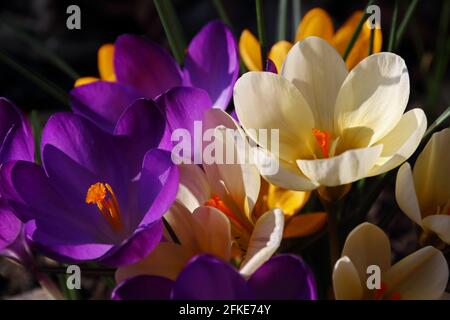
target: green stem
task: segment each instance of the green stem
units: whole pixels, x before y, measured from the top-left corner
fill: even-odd
[[[35,73],[29,70],[16,62],[7,55],[0,51],[0,62],[1,62],[7,65],[12,69],[16,71],[42,89],[52,96],[54,98],[64,105],[70,108],[69,102],[68,95],[54,83]]]
[[[403,35],[406,30],[406,28],[408,25],[418,4],[418,0],[412,0],[409,5],[407,9],[403,18],[402,22],[399,24],[395,41],[395,45],[394,49],[396,49],[398,46]]]
[[[167,11],[167,7],[165,3],[170,0],[154,0],[154,3],[162,24],[170,46],[173,55],[178,63],[180,64],[183,62],[183,58],[184,54],[179,44],[179,40],[177,40],[177,35],[174,27],[171,22],[170,14]]]
[[[187,46],[186,38],[185,37],[182,26],[179,19],[174,6],[171,0],[164,0],[164,2],[165,10],[168,16],[170,23],[173,28],[175,34],[175,38],[177,42],[178,49],[181,51],[182,57],[184,57],[184,52]]]
[[[293,29],[292,33],[293,35],[293,39],[295,39],[298,26],[300,24],[301,18],[301,0],[293,0],[292,6],[293,14],[293,19],[292,23],[293,23],[292,27]]]
[[[212,2],[221,20],[230,27],[232,27],[231,21],[230,20],[223,5],[221,0],[212,0]]]
[[[359,22],[354,32],[346,49],[343,55],[344,62],[347,59],[361,31],[363,26],[367,19],[369,15],[366,10],[369,6],[373,4],[374,0],[370,0],[367,4],[365,8],[364,13]]]
[[[397,21],[398,15],[398,0],[396,0],[395,3],[392,19],[391,24],[390,34],[389,39],[387,52],[392,52],[394,48],[395,44],[396,34]]]
[[[369,46],[368,55],[372,55],[373,54],[374,42],[375,32],[375,28],[373,28],[372,30],[371,28],[370,35],[370,41]]]
[[[277,37],[279,41],[284,40],[286,40],[287,25],[286,21],[287,17],[287,8],[288,0],[281,0],[279,1],[278,14]]]
[[[265,29],[264,15],[263,6],[263,0],[255,0],[256,2],[256,12],[257,20],[258,36],[261,47],[262,61],[264,67],[265,62],[267,58],[267,47]]]
[[[450,105],[429,127],[425,133],[422,139],[422,142],[424,142],[428,141],[432,134],[437,131],[444,122],[450,118]]]

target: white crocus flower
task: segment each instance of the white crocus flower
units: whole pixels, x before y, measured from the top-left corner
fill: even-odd
[[[233,261],[239,268],[242,275],[248,277],[273,255],[280,245],[283,236],[284,220],[283,211],[277,208],[261,213],[255,206],[260,190],[260,176],[256,167],[250,163],[230,164],[204,163],[202,167],[192,164],[179,165],[180,183],[176,201],[165,217],[181,244],[171,241],[171,235],[166,233],[166,239],[151,253],[147,257],[135,264],[119,268],[115,275],[118,282],[135,275],[144,274],[164,276],[174,280],[190,258],[197,254],[204,253],[213,254],[227,261]],[[231,117],[221,110],[211,109],[206,112],[203,125],[205,129],[218,127],[217,146],[225,148],[219,130],[227,128],[239,131],[239,127]],[[238,143],[233,151],[238,154]]]
[[[339,300],[382,299],[394,300],[429,299],[439,299],[443,296],[449,276],[448,266],[445,258],[440,251],[431,246],[425,247],[413,253],[391,266],[391,249],[388,237],[379,227],[369,223],[363,223],[356,227],[347,237],[343,250],[341,258],[336,262],[333,273],[333,283],[335,298]],[[367,268],[372,265],[376,265],[381,269],[380,289],[369,289],[367,285],[368,274]]]
[[[234,101],[238,117],[246,132],[259,146],[259,152],[265,161],[273,161],[280,164],[278,173],[265,177],[274,184],[292,190],[312,190],[320,186],[332,187],[347,184],[363,178],[381,174],[394,168],[410,157],[419,144],[426,128],[426,118],[422,109],[414,109],[404,113],[409,97],[409,75],[403,59],[397,55],[386,52],[370,55],[349,72],[339,53],[321,38],[310,37],[293,46],[289,52],[279,75],[267,72],[248,72],[237,81],[234,91]],[[279,148],[275,148],[266,141],[257,136],[258,129],[279,129]]]
[[[450,145],[450,130],[448,128],[434,134],[417,159],[413,171],[408,163],[403,164],[398,171],[396,185],[396,198],[399,206],[406,215],[416,223],[423,228],[426,233],[434,233],[445,243],[450,244],[450,153],[449,149]]]

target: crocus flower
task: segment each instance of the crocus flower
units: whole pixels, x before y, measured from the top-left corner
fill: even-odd
[[[356,28],[363,14],[363,11],[355,11],[341,27],[335,33],[332,20],[326,11],[320,8],[314,8],[307,12],[299,24],[297,30],[294,43],[303,40],[308,37],[313,36],[319,37],[325,40],[337,50],[342,55],[345,51]],[[239,48],[240,54],[247,68],[251,71],[262,71],[261,47],[259,41],[250,31],[246,29],[242,33],[239,42]],[[369,50],[371,30],[367,21],[363,27],[359,36],[346,61],[347,68],[351,69],[367,56]],[[278,71],[280,71],[283,63],[289,51],[293,45],[290,41],[282,40],[273,45],[268,54],[268,58],[274,62]],[[378,26],[374,31],[373,53],[381,52],[382,44],[382,34],[381,30]]]
[[[247,280],[229,264],[220,259],[210,255],[200,255],[191,259],[175,281],[163,277],[153,276],[139,276],[131,278],[119,284],[112,293],[112,300],[139,300],[156,299],[161,300],[165,299],[184,300],[230,300],[253,299],[265,300],[284,299],[317,300],[317,295],[314,277],[308,266],[297,256],[284,254],[273,257],[254,272],[251,277]]]
[[[34,140],[31,127],[29,123],[22,113],[9,101],[1,96],[0,101],[0,164],[2,165],[8,161],[17,160],[34,161]],[[15,242],[18,238],[22,228],[22,223],[13,213],[4,198],[0,196],[0,252],[5,250]]]
[[[388,237],[381,229],[371,223],[363,223],[358,226],[348,235],[342,252],[342,256],[335,265],[333,273],[333,282],[335,298],[339,300],[344,299],[356,300],[369,299],[381,300],[438,299],[442,296],[446,287],[449,275],[448,265],[444,256],[440,251],[431,246],[425,247],[404,258],[391,266],[391,249]],[[378,289],[369,289],[367,285],[368,273],[368,267],[373,265],[378,266],[381,272],[381,282]]]
[[[239,120],[251,139],[259,144],[257,151],[265,163],[273,162],[280,167],[277,173],[264,176],[273,184],[292,190],[312,190],[320,186],[330,187],[348,184],[363,178],[377,175],[389,171],[404,162],[416,149],[426,128],[426,118],[422,109],[413,109],[403,114],[409,98],[409,78],[406,66],[402,58],[392,53],[380,53],[369,56],[349,72],[339,53],[321,38],[311,37],[296,44],[289,52],[280,75],[267,72],[248,72],[237,81],[234,93],[234,102]],[[279,130],[279,148],[275,148],[255,134],[259,129]]]
[[[192,40],[187,49],[183,70],[179,67],[175,60],[162,48],[148,39],[133,35],[123,35],[118,37],[114,45],[109,44],[101,47],[98,54],[99,58],[98,62],[101,80],[94,78],[83,78],[78,80],[75,88],[71,93],[73,111],[95,121],[98,117],[117,120],[123,110],[136,99],[144,97],[154,99],[173,87],[184,86],[200,88],[206,91],[215,107],[225,109],[230,101],[232,94],[232,89],[238,76],[239,64],[236,41],[228,27],[219,21],[213,21],[206,25],[201,30]]]
[[[177,192],[178,178],[177,169],[172,163],[169,152],[157,149],[165,129],[165,119],[150,100],[138,100],[118,121],[114,135],[104,132],[87,120],[71,113],[57,113],[50,118],[43,130],[41,147],[42,167],[28,161],[13,161],[3,165],[0,175],[1,193],[18,217],[24,222],[28,237],[44,252],[60,261],[76,261],[99,260],[108,265],[120,265],[134,262],[148,254],[160,241],[162,234],[161,216],[171,205]]]
[[[144,259],[136,264],[119,269],[116,276],[119,281],[138,274],[155,274],[174,279],[192,256],[201,253],[212,253],[226,260],[232,260],[239,267],[242,274],[248,276],[275,253],[279,246],[283,235],[284,217],[282,210],[275,208],[265,211],[259,211],[255,205],[257,201],[260,189],[260,176],[255,166],[248,163],[237,164],[213,163],[209,164],[204,161],[202,168],[194,164],[183,164],[179,166],[180,178],[180,184],[176,203],[165,216],[176,236],[180,238],[180,243],[171,240],[171,236],[167,235],[168,242],[161,243],[157,249]],[[204,129],[220,127],[222,129],[238,129],[237,125],[231,117],[223,111],[215,109],[211,109],[205,112]],[[234,144],[234,155],[239,154],[237,150],[239,144]],[[221,149],[225,144],[218,143],[216,148]],[[216,132],[216,137],[220,140],[220,132]]]
[[[413,171],[408,163],[403,164],[398,171],[396,185],[396,198],[400,207],[407,216],[421,227],[425,231],[424,235],[435,234],[445,243],[450,244],[450,153],[448,149],[450,145],[450,129],[447,128],[439,132],[434,133],[422,152],[417,159]]]

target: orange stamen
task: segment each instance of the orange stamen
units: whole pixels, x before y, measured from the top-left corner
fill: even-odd
[[[312,130],[312,134],[313,134],[316,140],[316,141],[320,148],[322,152],[323,157],[327,158],[329,157],[330,143],[330,136],[329,132],[322,130],[324,131],[314,128]]]
[[[207,206],[213,207],[219,210],[227,216],[231,221],[233,223],[238,226],[242,229],[249,231],[246,227],[234,213],[220,198],[218,195],[212,195],[212,197],[203,204]]]
[[[86,200],[85,200],[87,204],[96,204],[100,212],[107,221],[112,227],[114,231],[118,232],[123,229],[123,225],[121,220],[120,209],[118,201],[110,185],[106,183],[97,182],[97,183],[91,185],[88,190],[86,196]]]

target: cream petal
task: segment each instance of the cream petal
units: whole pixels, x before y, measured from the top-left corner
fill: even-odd
[[[419,145],[426,130],[427,124],[426,115],[422,109],[417,108],[409,111],[404,114],[396,127],[377,143],[383,145],[383,149],[380,157],[377,163],[371,171],[370,176],[377,175],[388,171],[396,167],[408,159],[415,151]]]
[[[397,174],[395,190],[395,194],[397,202],[401,210],[412,220],[419,225],[422,226],[422,218],[417,197],[411,169],[409,163],[404,163],[399,169]]]
[[[255,148],[257,156],[257,161],[255,161],[260,173],[266,180],[275,185],[289,190],[308,191],[316,189],[320,185],[305,177],[304,175],[297,166],[289,163],[280,159],[263,149],[259,148]]]
[[[409,97],[409,75],[403,59],[396,54],[384,52],[369,56],[362,61],[349,73],[342,86],[336,99],[335,112],[335,127],[338,131],[340,136],[344,136],[346,140],[350,140],[353,148],[368,146],[382,138],[394,128],[400,120],[406,107]]]
[[[207,178],[213,192],[225,199],[230,198],[239,211],[245,214],[251,222],[250,212],[251,213],[259,195],[260,183],[260,176],[257,167],[248,161],[247,153],[250,153],[250,147],[246,140],[243,132],[239,130],[238,126],[231,117],[221,110],[215,109],[205,113],[205,128],[216,128],[214,142],[217,148],[221,148],[225,159],[221,163],[203,164]],[[228,162],[226,156],[231,157]],[[231,135],[227,134],[229,131]]]
[[[436,233],[441,240],[448,244],[450,244],[450,215],[432,215],[425,217],[423,220],[423,224],[424,228],[428,229]]]
[[[335,265],[332,276],[334,295],[336,300],[361,300],[363,296],[363,290],[358,272],[353,264],[350,259],[346,256],[339,258]]]
[[[192,249],[197,247],[195,237],[193,233],[193,226],[194,222],[193,214],[182,204],[176,201],[164,216],[167,222],[168,223],[178,239],[183,245],[186,248]],[[165,228],[165,236],[167,239],[171,239],[170,234],[167,233]]]
[[[278,248],[282,240],[284,224],[284,213],[279,209],[272,209],[264,214],[258,219],[252,232],[244,261],[242,262],[240,272],[243,276],[248,277],[274,254]]]
[[[177,167],[179,168],[180,182],[178,192],[176,197],[177,201],[181,203],[191,212],[192,212],[198,207],[204,204],[211,196],[211,191],[207,181],[206,176],[202,169],[198,166],[194,164],[182,164]]]
[[[418,158],[414,166],[413,175],[417,194],[422,212],[435,212],[437,206],[444,206],[450,198],[450,154],[449,150],[450,144],[450,129],[447,128],[433,135]]]
[[[285,160],[292,160],[312,156],[315,144],[311,130],[315,127],[313,114],[306,100],[293,84],[282,76],[268,72],[247,72],[236,83],[234,90],[234,102],[239,120],[248,135],[262,147],[271,151],[278,156]],[[271,139],[259,129],[272,130],[279,130],[279,148],[272,146]]]
[[[442,295],[446,287],[449,275],[448,266],[445,258],[441,252],[434,247],[428,246],[417,251],[401,260],[389,269],[383,276],[383,281],[387,283],[388,290],[398,292],[401,298],[406,300],[427,299],[439,299]]]
[[[321,38],[315,37],[309,37],[297,43],[289,52],[286,58],[280,74],[290,81],[296,86],[308,103],[314,115],[317,128],[330,132],[334,132],[334,107],[339,90],[348,73],[347,67],[341,56],[334,48]]]
[[[170,279],[175,280],[180,272],[192,256],[192,252],[188,250],[180,245],[170,242],[162,242],[145,258],[134,264],[118,268],[115,274],[116,283],[119,283],[128,278],[140,275],[152,275],[166,277]]]
[[[192,215],[195,222],[191,231],[191,233],[195,236],[197,244],[197,251],[200,253],[208,253],[221,258],[226,261],[230,259],[232,243],[231,232],[231,228],[229,220],[225,215],[215,208],[203,206],[196,209]]]
[[[377,145],[372,147],[350,150],[346,151],[339,155],[334,157],[314,160],[297,160],[297,164],[306,177],[321,185],[328,186],[337,186],[350,183],[366,177],[381,153],[382,149],[382,145]]]
[[[352,262],[359,274],[360,279],[364,284],[367,277],[367,267],[371,265],[378,265],[382,272],[390,267],[391,261],[391,249],[389,240],[385,233],[378,227],[370,223],[364,222],[350,232],[346,239],[342,253],[342,256],[347,256]]]

